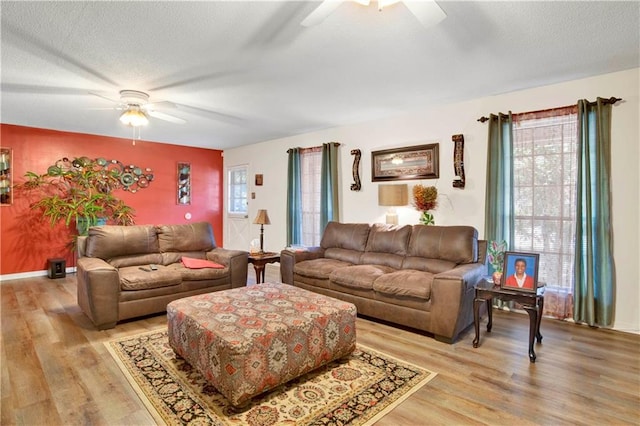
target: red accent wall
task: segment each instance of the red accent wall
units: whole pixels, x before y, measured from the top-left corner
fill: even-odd
[[[132,140],[11,125],[0,124],[0,146],[13,149],[13,165],[12,169],[14,184],[22,181],[26,171],[45,173],[48,167],[63,157],[71,159],[79,157],[114,159],[143,168],[151,168],[155,177],[149,186],[134,193],[118,190],[114,193],[135,209],[135,224],[175,224],[205,221],[212,224],[217,245],[222,247],[223,171],[223,151],[156,143],[139,140],[133,145]],[[46,270],[48,258],[65,258],[69,267],[74,265],[73,253],[65,246],[71,239],[70,233],[63,225],[52,228],[49,223],[28,208],[29,200],[14,193],[14,201],[12,206],[0,206],[0,275]],[[191,162],[192,201],[189,206],[176,205],[177,162]],[[187,221],[184,216],[188,211],[193,216]]]

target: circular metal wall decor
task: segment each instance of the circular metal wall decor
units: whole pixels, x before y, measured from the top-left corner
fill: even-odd
[[[86,168],[90,168],[101,175],[106,183],[108,177],[115,178],[118,182],[118,188],[135,193],[140,189],[147,188],[154,177],[153,172],[151,168],[144,168],[134,165],[125,165],[121,161],[113,159],[109,160],[101,157],[92,160],[87,157],[80,157],[70,161],[66,156],[48,168],[47,173],[52,176],[59,176],[66,172],[80,171]],[[116,187],[104,188],[104,192],[108,192]]]

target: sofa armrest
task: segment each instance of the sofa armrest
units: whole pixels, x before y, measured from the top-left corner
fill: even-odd
[[[432,287],[431,298],[432,330],[435,335],[453,341],[466,326],[473,314],[472,310],[475,286],[486,272],[485,264],[479,263],[472,263],[459,265],[452,269],[435,275]]]
[[[280,261],[281,279],[283,283],[293,285],[293,277],[294,267],[296,263],[306,260],[310,260],[320,258],[324,256],[324,249],[320,247],[309,247],[302,250],[296,251],[288,249],[282,250],[280,256]]]
[[[477,263],[485,264],[486,265],[487,258],[488,242],[487,240],[478,240],[478,258]]]
[[[114,328],[118,320],[119,310],[118,306],[120,290],[120,282],[118,270],[100,258],[80,257],[77,263],[77,300],[80,307],[91,320],[98,329]]]
[[[434,280],[440,279],[445,280],[453,280],[461,282],[463,284],[465,289],[474,288],[484,275],[486,275],[485,265],[481,263],[471,263],[469,264],[465,264],[459,265],[452,269],[435,275]]]
[[[246,286],[247,282],[248,264],[248,251],[226,249],[218,247],[211,250],[206,253],[207,259],[208,259],[224,265],[229,268],[230,280],[231,287],[233,288]]]

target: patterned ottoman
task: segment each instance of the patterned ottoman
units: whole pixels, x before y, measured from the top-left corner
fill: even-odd
[[[351,353],[355,348],[356,338],[355,321],[357,312],[355,305],[285,284],[266,283],[259,285],[239,288],[184,298],[171,302],[167,307],[169,344],[177,354],[182,357],[201,373],[234,406],[242,405],[254,396],[275,387],[312,370]]]

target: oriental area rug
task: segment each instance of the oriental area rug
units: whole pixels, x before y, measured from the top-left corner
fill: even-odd
[[[106,346],[131,385],[158,424],[176,425],[183,424],[210,425],[239,425],[262,426],[286,424],[291,425],[370,425],[386,414],[410,395],[435,377],[436,373],[399,360],[387,355],[359,345],[350,357],[329,364],[252,399],[249,404],[239,409],[232,407],[221,394],[184,360],[176,356],[168,343],[166,329],[105,342]]]

